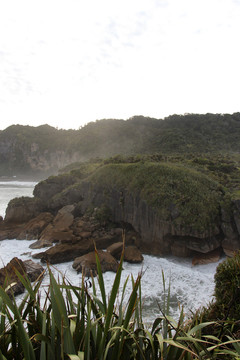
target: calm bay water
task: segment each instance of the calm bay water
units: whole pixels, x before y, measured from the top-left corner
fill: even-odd
[[[214,274],[218,263],[211,264],[192,267],[191,259],[183,259],[172,257],[162,258],[148,255],[144,255],[144,260],[141,265],[124,263],[124,267],[122,279],[122,286],[127,276],[132,275],[135,279],[141,270],[143,271],[142,286],[144,318],[146,322],[151,322],[160,314],[159,305],[161,306],[163,298],[163,291],[162,272],[163,270],[167,288],[170,281],[171,297],[171,314],[176,318],[179,313],[179,306],[184,306],[185,312],[193,311],[206,304],[213,298],[214,286]],[[31,196],[36,183],[32,182],[6,181],[0,181],[0,215],[4,217],[7,204],[12,198],[22,196]],[[29,249],[29,245],[35,241],[21,240],[5,240],[0,242],[0,260],[1,266],[8,263],[14,256],[18,256],[23,260],[31,259],[32,254],[41,251]],[[81,285],[81,278],[72,267],[72,262],[55,265],[57,269],[68,278],[71,283],[77,285]],[[108,272],[104,274],[105,283],[107,292],[110,292],[115,273]],[[131,293],[131,284],[129,280],[127,295]],[[47,276],[44,284],[48,283]]]

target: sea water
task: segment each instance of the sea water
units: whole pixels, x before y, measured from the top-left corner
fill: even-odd
[[[213,299],[214,287],[214,275],[218,263],[203,265],[192,266],[191,259],[185,259],[173,257],[160,257],[144,255],[144,260],[142,264],[131,264],[124,262],[123,266],[124,270],[122,276],[121,289],[126,278],[130,277],[126,293],[126,301],[131,292],[131,275],[136,279],[139,273],[142,272],[142,277],[141,286],[143,306],[143,317],[146,322],[151,323],[156,317],[161,316],[161,310],[163,310],[164,293],[163,276],[164,275],[166,290],[170,285],[170,311],[172,316],[177,320],[181,308],[183,307],[186,314],[208,304]],[[23,260],[31,259],[33,254],[42,250],[32,250],[28,246],[35,241],[23,240],[5,240],[0,242],[0,267],[7,264],[15,255]],[[4,216],[8,201],[12,198],[18,196],[31,196],[35,183],[13,181],[15,182],[0,182],[0,215]],[[72,267],[72,262],[69,262],[55,265],[54,270],[55,275],[58,271],[62,274],[74,285],[81,285],[81,277]],[[104,280],[107,294],[110,293],[115,274],[111,272],[104,273]],[[48,285],[48,277],[46,277],[43,284]]]

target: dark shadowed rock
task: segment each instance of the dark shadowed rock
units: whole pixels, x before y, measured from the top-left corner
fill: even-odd
[[[97,271],[96,256],[95,251],[94,251],[80,257],[78,257],[74,260],[73,267],[77,272],[81,272],[82,274],[82,271],[85,276],[91,276],[91,272],[95,277],[97,275]],[[108,252],[106,252],[99,250],[98,253],[99,258],[101,266],[102,272],[110,271],[117,272],[118,267],[118,263],[114,257]]]
[[[123,247],[123,242],[118,242],[113,244],[108,247],[107,246],[107,251],[114,257],[118,260],[120,259],[122,253]]]
[[[187,239],[187,247],[191,250],[192,250],[203,253],[207,253],[214,250],[215,249],[219,248],[221,245],[221,241],[215,237],[213,237],[209,239],[188,238]]]
[[[200,265],[212,263],[217,262],[220,260],[222,254],[222,250],[223,249],[219,248],[207,253],[205,253],[197,254],[192,260],[192,265]]]
[[[87,241],[81,241],[75,244],[70,244],[66,243],[62,244],[57,244],[44,252],[39,253],[33,255],[33,258],[39,259],[43,262],[47,262],[51,264],[55,264],[60,263],[67,262],[75,259],[76,257],[81,256],[93,250],[94,249],[94,245],[93,241],[89,240]]]
[[[116,241],[116,236],[114,235],[106,234],[105,236],[94,238],[94,241],[96,245],[97,249],[105,249],[112,244],[114,244]]]
[[[179,257],[189,257],[191,255],[192,251],[186,246],[187,242],[188,241],[182,240],[175,240],[171,246],[171,251],[172,255]]]

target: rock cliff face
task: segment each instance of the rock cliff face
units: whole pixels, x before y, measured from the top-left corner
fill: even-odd
[[[79,159],[79,153],[66,150],[66,134],[59,131],[47,125],[41,126],[37,128],[16,125],[8,128],[0,133],[0,176],[12,175],[33,176],[38,176],[45,177],[55,173],[61,168]]]
[[[162,255],[171,254],[178,256],[194,256],[200,253],[210,258],[213,251],[217,249],[231,256],[236,250],[240,249],[240,200],[231,201],[225,195],[223,188],[218,184],[205,176],[180,166],[162,164],[140,163],[138,164],[104,165],[89,173],[84,176],[67,174],[56,177],[51,177],[37,185],[34,192],[34,199],[26,200],[14,200],[9,204],[4,222],[6,224],[28,221],[43,211],[51,213],[55,216],[60,209],[68,205],[74,206],[71,222],[87,213],[94,213],[102,221],[111,221],[126,228],[131,227],[139,234],[134,243],[146,253]],[[58,241],[57,234],[55,230],[54,241]],[[48,226],[54,226],[54,222]]]

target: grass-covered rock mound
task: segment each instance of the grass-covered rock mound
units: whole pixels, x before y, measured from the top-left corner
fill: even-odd
[[[180,226],[183,228],[190,228],[194,231],[201,233],[211,234],[219,223],[219,216],[220,202],[223,201],[223,189],[219,184],[208,177],[192,169],[187,168],[181,165],[167,163],[140,162],[133,164],[109,164],[101,167],[94,172],[87,180],[91,185],[103,188],[105,192],[106,200],[112,190],[117,190],[122,193],[123,198],[126,193],[130,193],[134,197],[138,197],[156,212],[163,221],[171,221],[173,225]],[[124,200],[124,207],[129,206]]]

